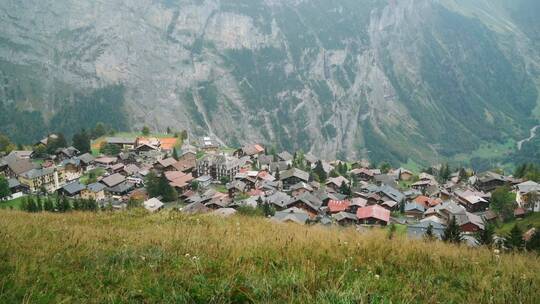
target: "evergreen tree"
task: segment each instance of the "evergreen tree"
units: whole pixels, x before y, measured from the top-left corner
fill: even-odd
[[[172,157],[177,161],[179,160],[180,156],[178,151],[176,147],[174,147],[173,150]]]
[[[96,139],[103,136],[107,134],[107,130],[104,124],[100,122],[98,122],[95,127],[93,132],[92,133],[91,137],[94,139]]]
[[[11,196],[11,191],[9,187],[9,183],[7,179],[2,175],[0,175],[0,201],[2,201],[6,199]]]
[[[87,210],[95,212],[96,210],[97,212],[98,206],[97,202],[93,199],[89,199],[87,202]]]
[[[326,182],[327,178],[327,175],[322,164],[322,161],[320,160],[319,159],[316,163],[315,167],[313,170],[313,172],[317,178],[318,181],[322,183]]]
[[[158,185],[159,193],[161,196],[164,202],[169,202],[176,201],[178,198],[178,194],[176,190],[171,186],[170,185],[165,175],[163,173],[159,179]]]
[[[522,231],[517,224],[515,224],[508,235],[505,240],[505,244],[509,249],[518,250],[519,250],[523,249],[524,243],[523,237],[523,233]]]
[[[540,253],[540,229],[538,228],[536,228],[534,233],[529,240],[529,241],[526,242],[526,249],[530,251],[535,251],[538,253]]]
[[[151,171],[147,176],[146,179],[145,183],[147,191],[150,197],[157,197],[160,195],[159,182],[158,178],[155,174],[155,173]]]
[[[166,134],[171,134],[172,132],[170,127],[167,127],[166,132]]]
[[[74,147],[82,153],[87,153],[91,152],[91,148],[90,137],[84,128],[78,133],[74,134],[73,138],[72,139],[73,143],[73,147]]]
[[[484,230],[480,230],[475,233],[474,236],[479,245],[484,245],[490,247],[493,243],[494,241],[495,227],[491,224],[484,221]]]
[[[50,198],[46,198],[44,204],[44,211],[51,212],[55,211],[54,210],[54,206],[52,200]]]
[[[346,197],[350,197],[351,193],[351,188],[343,181],[341,185],[340,184],[339,192],[342,194],[348,196]]]
[[[14,150],[16,149],[16,147],[6,135],[0,134],[0,152],[4,152],[4,153],[8,154]]]
[[[390,163],[386,162],[382,162],[384,163],[381,163],[379,167],[381,171],[381,173],[385,174],[389,172],[391,168],[391,167]]]
[[[428,241],[431,241],[435,239],[435,236],[433,231],[433,227],[431,223],[428,226],[424,235],[424,239]]]
[[[81,201],[77,199],[76,198],[73,202],[73,210],[79,211],[80,210],[84,210],[83,206],[81,205]]]
[[[511,189],[507,186],[505,186],[496,188],[492,193],[490,207],[495,211],[502,217],[503,221],[507,221],[513,218],[515,195],[511,193]]]
[[[150,130],[147,126],[143,126],[142,131],[141,129],[142,135],[147,136],[150,134]]]
[[[459,243],[463,240],[460,227],[457,223],[456,217],[452,215],[450,221],[444,231],[442,238],[443,241],[451,243]]]
[[[38,195],[36,201],[36,211],[38,212],[42,212],[43,210],[43,204],[41,196]]]
[[[196,191],[198,190],[199,186],[199,182],[195,180],[191,182],[191,189],[192,189]]]
[[[37,206],[35,200],[31,197],[29,197],[28,200],[28,211],[31,212],[37,212]]]
[[[280,180],[280,172],[278,167],[276,167],[274,177],[277,179],[275,180]]]

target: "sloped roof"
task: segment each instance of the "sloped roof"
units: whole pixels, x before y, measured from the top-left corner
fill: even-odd
[[[376,205],[372,205],[372,206],[363,207],[358,209],[356,214],[359,219],[361,219],[374,218],[382,221],[389,222],[390,220],[390,211],[380,206]]]
[[[126,178],[122,174],[116,173],[102,179],[101,182],[105,184],[105,185],[109,187],[113,187],[125,181]]]
[[[351,203],[349,200],[330,200],[328,203],[328,207],[329,211],[333,213],[340,212],[347,210],[350,207]]]

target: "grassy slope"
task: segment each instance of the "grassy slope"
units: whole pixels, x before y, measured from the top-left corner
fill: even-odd
[[[455,303],[510,302],[533,303],[538,295],[540,259],[532,255],[504,255],[499,259],[489,251],[450,246],[440,243],[429,244],[397,238],[389,242],[384,232],[377,231],[362,235],[354,231],[292,225],[274,224],[258,218],[236,217],[226,220],[209,216],[189,217],[176,213],[148,215],[140,210],[119,213],[75,213],[67,215],[45,214],[27,214],[14,211],[0,211],[0,303],[28,302],[33,303],[148,303],[155,302],[200,303],[253,302],[338,303],[406,303],[429,302]]]
[[[18,198],[6,201],[0,201],[0,209],[12,209],[10,208],[16,209],[20,209],[21,207],[22,202],[24,198],[25,197],[20,197]]]
[[[540,213],[530,213],[528,216],[522,219],[513,220],[510,222],[502,224],[498,229],[497,227],[497,233],[501,235],[505,235],[508,234],[515,224],[516,224],[524,231],[534,227],[540,227]]]

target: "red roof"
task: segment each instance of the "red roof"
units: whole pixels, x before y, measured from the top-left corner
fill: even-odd
[[[328,207],[330,212],[335,213],[341,212],[347,210],[351,204],[350,201],[346,200],[336,201],[338,200],[330,200],[328,203]]]
[[[372,205],[367,207],[359,208],[357,211],[357,217],[360,219],[374,218],[380,220],[387,222],[389,222],[390,218],[390,211],[378,205]]]

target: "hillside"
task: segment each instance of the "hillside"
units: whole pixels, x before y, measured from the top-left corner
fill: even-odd
[[[352,230],[277,224],[259,218],[235,217],[224,219],[208,216],[190,217],[175,213],[152,215],[138,210],[118,213],[29,214],[13,211],[0,211],[0,303],[117,303],[121,302],[140,303],[166,302],[187,303],[273,302],[312,303],[434,303],[534,303],[538,298],[540,260],[537,256],[505,254],[499,256],[487,250],[448,246],[442,243],[426,243],[397,238],[389,241],[384,232],[376,231],[366,234],[360,234]]]
[[[156,131],[188,129],[192,135],[213,135],[232,146],[250,142],[271,142],[281,149],[294,150],[303,149],[328,158],[359,158],[368,156],[375,162],[386,160],[404,164],[409,159],[423,164],[473,151],[486,144],[498,146],[524,138],[539,119],[540,55],[539,51],[540,21],[534,13],[540,9],[536,0],[406,0],[402,1],[376,0],[299,1],[281,0],[142,0],[138,1],[31,0],[0,2],[0,13],[0,130],[18,142],[31,142],[44,136],[48,131],[63,132],[69,136],[80,127],[92,127],[99,121],[112,125],[117,130],[139,130],[144,123]]]

